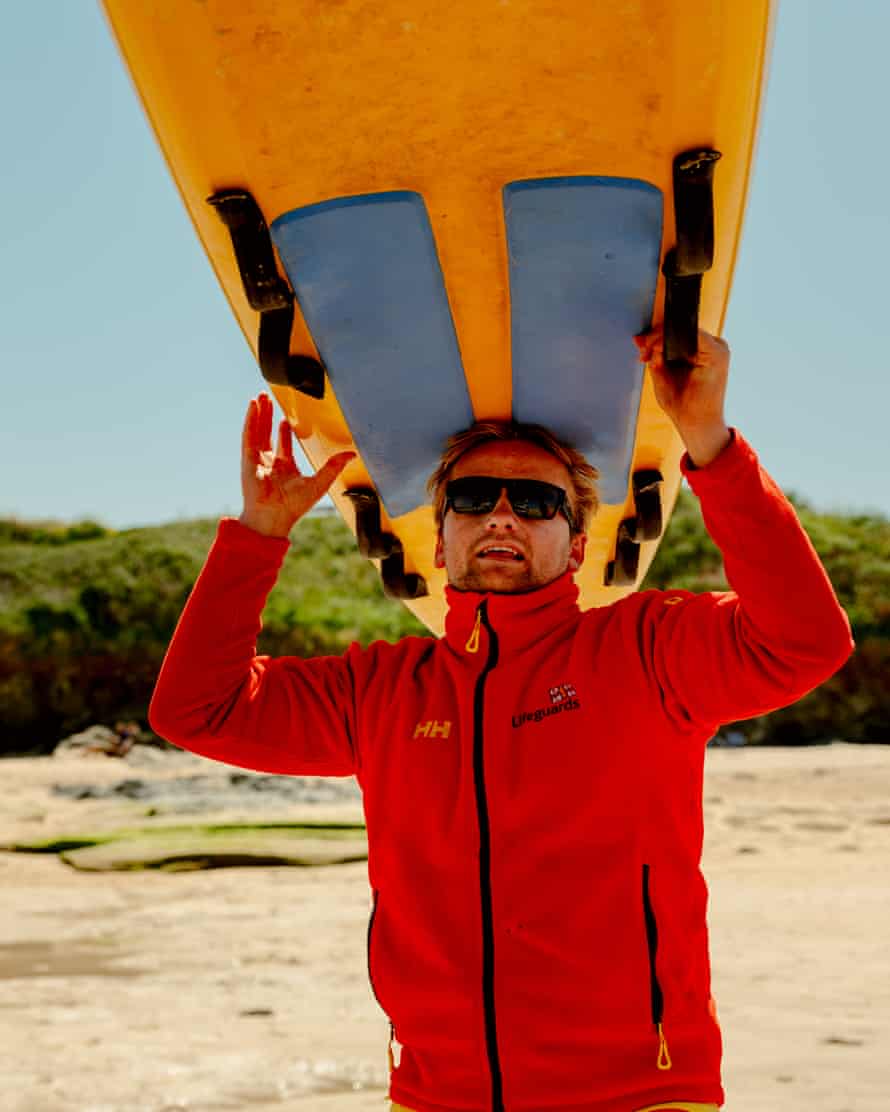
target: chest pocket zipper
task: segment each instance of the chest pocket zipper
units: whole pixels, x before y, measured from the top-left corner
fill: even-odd
[[[650,893],[650,864],[644,864],[642,874],[642,894],[645,922],[649,965],[652,1020],[658,1037],[657,1069],[664,1071],[672,1069],[672,1061],[663,1027],[664,1013],[664,1000],[663,991],[658,978],[656,961],[658,944],[658,932],[656,919]]]

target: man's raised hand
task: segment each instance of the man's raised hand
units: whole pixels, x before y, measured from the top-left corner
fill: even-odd
[[[648,365],[658,403],[679,431],[692,461],[697,467],[704,467],[720,454],[732,438],[724,417],[724,405],[731,351],[725,341],[702,330],[698,334],[698,349],[689,368],[677,371],[668,368],[664,359],[664,341],[663,328],[659,326],[634,338],[640,353],[640,360]]]
[[[297,521],[323,497],[355,453],[350,451],[340,452],[331,457],[317,473],[306,476],[301,474],[293,456],[292,432],[288,421],[284,419],[279,423],[276,452],[272,451],[273,402],[265,392],[249,402],[243,430],[241,475],[244,507],[239,521],[263,535],[286,538]]]

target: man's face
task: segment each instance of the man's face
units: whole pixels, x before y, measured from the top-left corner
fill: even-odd
[[[450,509],[446,512],[436,548],[435,561],[437,567],[446,569],[450,585],[460,590],[509,593],[530,591],[552,582],[567,570],[577,571],[583,559],[586,537],[582,534],[572,534],[565,516],[559,512],[551,520],[526,519],[515,514],[503,489],[498,502],[490,512],[477,515],[457,513]],[[459,459],[451,474],[451,479],[473,476],[489,476],[507,479],[523,478],[540,480],[560,487],[567,492],[570,507],[574,512],[574,501],[568,471],[556,458],[539,446],[521,441],[494,441],[472,449]]]

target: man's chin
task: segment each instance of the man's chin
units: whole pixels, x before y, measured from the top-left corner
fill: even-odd
[[[522,593],[532,591],[546,585],[546,582],[538,582],[527,565],[520,566],[498,565],[469,572],[458,579],[450,580],[450,586],[455,590],[480,593]]]

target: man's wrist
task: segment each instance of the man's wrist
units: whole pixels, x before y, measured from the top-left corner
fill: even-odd
[[[729,428],[723,421],[718,424],[704,428],[678,430],[684,443],[689,459],[694,467],[700,469],[706,467],[716,459],[732,441],[732,434]]]
[[[264,536],[279,539],[287,539],[295,522],[288,524],[279,518],[265,518],[261,515],[248,513],[245,509],[241,514],[238,519],[241,524],[254,531]]]

